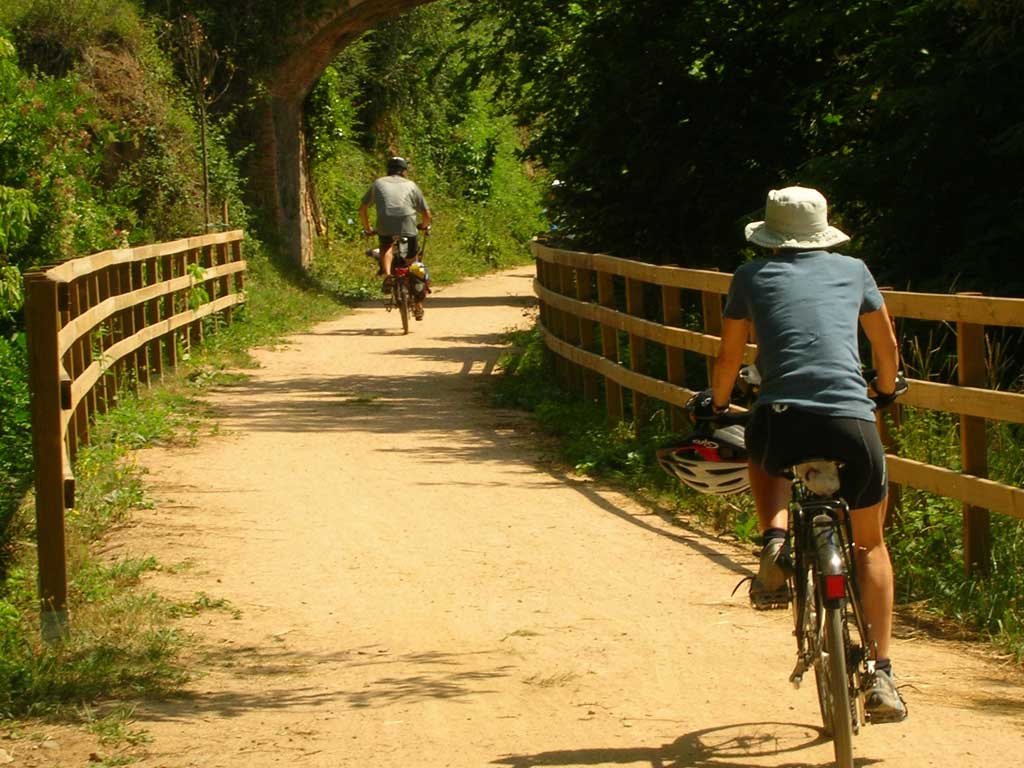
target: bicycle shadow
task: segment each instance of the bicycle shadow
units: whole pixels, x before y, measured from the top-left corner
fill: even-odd
[[[713,538],[698,527],[687,523],[657,505],[645,500],[640,503],[646,514],[656,516],[673,528],[669,530],[652,524],[634,513],[622,508],[606,499],[589,483],[576,481],[565,472],[550,468],[547,472],[564,486],[571,488],[584,497],[592,504],[622,520],[654,534],[687,546],[708,560],[716,563],[739,576],[752,576],[756,571],[739,562],[739,552],[724,552],[721,548],[708,545],[703,542]]]
[[[834,768],[834,759],[799,759],[797,753],[829,744],[829,740],[818,727],[791,723],[759,722],[735,724],[697,730],[684,735],[670,743],[655,747],[604,747],[558,750],[526,755],[509,755],[493,760],[491,764],[513,768],[530,768],[541,766],[631,765],[645,763],[652,768],[758,768],[761,758],[792,754],[794,759],[772,764],[777,768]],[[880,760],[861,757],[854,760],[857,767],[873,765]]]

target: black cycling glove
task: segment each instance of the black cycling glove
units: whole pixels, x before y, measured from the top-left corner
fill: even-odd
[[[889,406],[899,397],[906,393],[909,389],[909,385],[902,372],[897,372],[896,379],[895,388],[892,393],[885,394],[878,391],[877,386],[877,375],[871,379],[870,384],[871,387],[877,394],[872,398],[879,408],[885,408]]]
[[[711,421],[722,415],[728,410],[728,405],[724,408],[718,409],[714,406],[712,391],[711,389],[707,389],[692,396],[686,406],[696,421]]]

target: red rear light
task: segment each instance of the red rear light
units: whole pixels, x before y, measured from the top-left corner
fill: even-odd
[[[824,576],[824,590],[826,598],[832,600],[841,599],[845,597],[846,591],[846,577],[843,573],[838,575],[828,575]]]

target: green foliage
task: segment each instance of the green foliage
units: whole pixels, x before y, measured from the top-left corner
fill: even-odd
[[[0,186],[0,253],[6,253],[24,243],[30,234],[32,221],[38,214],[38,207],[31,198],[27,190]]]
[[[0,24],[16,30],[16,40],[28,61],[43,71],[58,76],[64,76],[97,44],[113,48],[123,48],[138,51],[145,32],[133,4],[124,0],[8,0],[0,14]]]
[[[560,232],[585,250],[604,250],[626,256],[648,251],[671,232],[680,242],[679,264],[734,269],[742,243],[742,223],[760,215],[766,190],[791,182],[821,187],[831,199],[835,221],[855,236],[854,244],[887,284],[945,291],[955,279],[961,287],[1015,296],[1024,286],[1018,271],[1005,269],[1005,254],[1013,252],[1022,238],[1024,196],[1017,181],[1024,169],[1024,108],[1014,91],[1024,72],[1020,4],[967,0],[907,0],[895,3],[742,2],[649,0],[485,0],[463,6],[462,22],[491,36],[468,36],[462,42],[470,76],[502,79],[502,92],[531,133],[527,151],[560,180],[549,201]]]
[[[29,404],[29,391],[25,373],[27,362],[24,333],[19,333],[10,338],[0,337],[0,584],[5,576],[9,553],[6,544],[6,531],[21,502],[23,495],[30,485],[32,468],[31,423]]]
[[[95,151],[98,136],[105,134],[106,127],[96,111],[94,102],[76,79],[31,78],[21,72],[12,60],[3,58],[0,62],[0,188],[4,188],[3,199],[12,208],[3,215],[6,261],[21,266],[62,260],[74,255],[99,249],[109,243],[120,212],[115,205],[107,206],[101,195],[97,196],[102,157]],[[36,214],[41,210],[48,212],[45,218]]]
[[[210,300],[209,294],[204,286],[205,270],[201,265],[194,263],[187,266],[187,273],[190,278],[191,285],[189,290],[188,299],[189,307],[194,311]]]
[[[908,488],[902,494],[901,504],[892,511],[894,521],[889,543],[897,573],[898,596],[903,602],[922,602],[933,611],[992,636],[1019,660],[1024,659],[1024,536],[1024,521],[992,515],[992,562],[990,575],[986,580],[966,576],[963,547],[963,511],[961,503]],[[904,457],[960,470],[959,420],[951,415],[904,407],[902,421],[896,433]],[[1016,487],[1024,484],[1024,446],[1017,425],[993,423],[988,428],[990,467],[988,476]]]
[[[2,555],[8,524],[32,478],[24,338],[21,330],[21,272],[29,266],[54,263],[107,248],[170,239],[202,231],[202,208],[198,134],[171,66],[150,23],[142,19],[133,0],[13,0],[0,6],[0,383],[0,576],[7,558]],[[242,179],[224,138],[227,122],[211,124],[209,135],[210,177],[213,200],[228,200],[233,224],[245,226],[250,216],[241,202]],[[190,298],[201,299],[203,288],[197,285]]]
[[[430,204],[435,224],[426,255],[434,282],[441,283],[528,259],[526,242],[546,227],[542,207],[543,180],[519,158],[521,135],[494,100],[493,85],[483,81],[473,91],[459,87],[463,67],[452,53],[463,36],[478,33],[455,30],[455,13],[461,2],[437,2],[379,26],[345,50],[321,78],[310,97],[307,108],[318,197],[328,234],[314,260],[313,274],[320,283],[337,294],[358,300],[376,294],[372,263],[362,255],[367,245],[359,240],[358,206],[371,181],[383,172],[384,157],[398,153],[412,160],[410,176],[421,186]]]

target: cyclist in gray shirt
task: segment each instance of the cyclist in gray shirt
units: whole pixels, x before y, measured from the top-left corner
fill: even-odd
[[[363,196],[359,210],[364,236],[378,234],[381,273],[390,277],[393,258],[393,237],[400,236],[407,238],[409,262],[413,261],[419,252],[418,231],[423,230],[428,231],[432,220],[431,213],[422,192],[416,183],[407,178],[408,164],[404,157],[390,157],[387,164],[388,175],[378,178]],[[369,221],[369,208],[372,203],[376,208],[376,228],[371,228]],[[414,297],[416,301],[415,311],[418,320],[422,314],[422,298]],[[423,219],[417,225],[417,213]]]
[[[750,600],[756,608],[784,607],[785,582],[790,572],[787,537],[790,481],[780,473],[809,457],[840,460],[840,492],[849,504],[863,604],[876,652],[875,677],[865,702],[874,722],[904,720],[907,709],[895,687],[889,653],[892,626],[893,572],[883,535],[887,487],[884,452],[875,426],[874,403],[868,397],[858,349],[858,327],[864,330],[876,358],[876,391],[885,397],[896,393],[898,378],[898,348],[893,326],[875,281],[862,261],[828,251],[850,239],[827,222],[827,202],[818,190],[793,187],[769,192],[764,220],[746,226],[746,240],[771,250],[769,257],[741,265],[734,275],[725,307],[720,351],[714,367],[711,389],[698,406],[714,414],[726,411],[751,329],[756,333],[761,390],[746,429],[750,481],[764,541],[759,570],[751,585]]]

